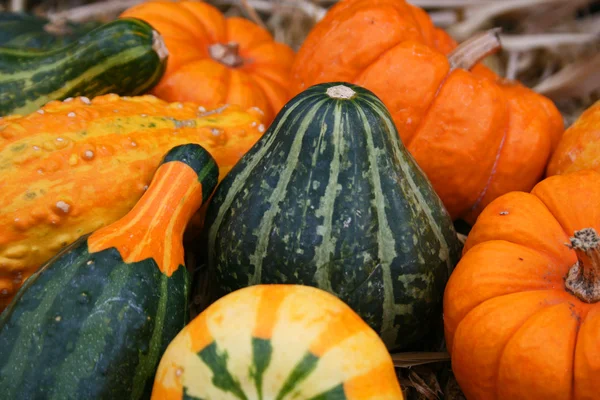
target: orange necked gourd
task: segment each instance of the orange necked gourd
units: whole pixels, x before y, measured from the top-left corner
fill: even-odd
[[[14,115],[0,119],[0,228],[0,311],[5,307],[26,278],[61,249],[81,236],[117,220],[128,212],[145,191],[162,156],[173,146],[188,143],[201,144],[216,160],[222,178],[251,146],[260,138],[265,129],[260,114],[253,110],[244,111],[238,105],[207,110],[192,103],[168,103],[151,96],[125,98],[114,95],[104,95],[91,100],[80,98],[51,102],[36,112],[24,116]]]
[[[178,1],[152,0],[132,7],[125,11],[122,16],[142,19],[149,23],[161,33],[169,53],[166,72],[152,93],[166,101],[192,101],[208,107],[216,107],[223,103],[238,104],[245,108],[255,106],[264,112],[267,123],[271,122],[275,115],[290,97],[289,89],[290,69],[295,54],[289,46],[275,41],[269,32],[250,20],[239,17],[226,18],[217,8],[201,1]]]
[[[215,302],[188,324],[169,345],[159,364],[152,393],[152,400],[217,399],[293,399],[402,400],[403,396],[390,354],[379,336],[346,304],[335,296],[323,290],[304,285],[256,285],[235,291]]]
[[[513,190],[529,191],[542,178],[550,155],[564,129],[562,116],[551,101],[516,82],[504,80],[478,62],[485,56],[499,48],[499,39],[494,31],[475,36],[458,47],[448,34],[434,26],[425,11],[402,0],[342,0],[334,5],[309,34],[298,52],[292,67],[292,93],[296,94],[315,84],[331,81],[346,81],[362,86],[374,92],[389,109],[403,142],[424,171],[453,218],[473,223],[485,205],[500,195]]]
[[[147,190],[133,208],[124,217],[77,240],[44,265],[28,279],[9,306],[0,316],[0,384],[3,400],[46,398],[111,400],[116,399],[149,399],[159,360],[170,342],[188,322],[188,307],[190,276],[184,262],[183,234],[186,225],[194,213],[209,196],[217,184],[218,168],[210,154],[199,144],[184,144],[170,149],[163,157]]]
[[[583,112],[580,116],[564,133],[556,149],[551,158],[547,168],[547,175],[549,176],[577,171],[584,169],[593,169],[600,172],[600,101],[597,101]]]
[[[547,178],[535,186],[531,192],[511,192],[497,198],[484,209],[467,238],[462,258],[448,281],[444,299],[444,314],[446,341],[452,360],[452,368],[459,384],[468,399],[477,400],[511,399],[546,400],[590,400],[598,398],[600,391],[600,206],[600,172],[586,170]]]

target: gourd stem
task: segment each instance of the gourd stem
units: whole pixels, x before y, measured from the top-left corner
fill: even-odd
[[[578,260],[570,269],[565,279],[565,286],[568,291],[586,303],[595,303],[600,301],[600,237],[594,228],[585,228],[574,233],[574,237],[570,238],[570,242],[569,247],[573,249],[576,253]]]
[[[208,50],[210,55],[212,59],[225,65],[229,67],[237,67],[242,66],[244,62],[243,58],[239,54],[239,44],[235,42],[230,42],[226,44],[218,43],[209,46]]]
[[[499,28],[494,28],[478,34],[468,39],[462,43],[449,54],[448,59],[450,64],[451,70],[460,69],[470,70],[477,63],[487,56],[495,52],[502,47],[499,36],[501,29]]]

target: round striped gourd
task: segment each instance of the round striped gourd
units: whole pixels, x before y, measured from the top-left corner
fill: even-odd
[[[42,267],[26,281],[7,309],[0,316],[0,384],[3,400],[34,399],[134,399],[149,398],[157,366],[166,347],[188,321],[189,274],[185,266],[182,238],[185,227],[192,215],[209,196],[217,183],[218,167],[208,152],[197,144],[187,144],[171,149],[162,160],[147,191],[129,213],[117,221],[77,240]]]
[[[460,246],[450,218],[431,185],[402,144],[388,112],[380,100],[371,92],[358,86],[343,83],[328,83],[314,86],[295,97],[284,107],[268,130],[222,181],[208,207],[205,223],[209,271],[215,274],[215,295],[220,296],[246,286],[262,283],[294,283],[315,286],[335,294],[352,307],[383,339],[390,349],[416,348],[423,345],[423,336],[441,327],[441,300],[446,281],[458,258]]]
[[[338,298],[316,288],[297,285],[258,285],[234,292],[214,303],[181,331],[168,347],[159,365],[152,394],[153,400],[208,399],[296,399],[399,400],[403,398],[391,358],[380,338],[363,320]]]

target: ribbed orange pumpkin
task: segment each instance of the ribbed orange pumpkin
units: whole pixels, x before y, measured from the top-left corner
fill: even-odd
[[[600,172],[600,101],[598,101],[585,111],[570,128],[566,130],[553,154],[547,169],[547,176],[567,173],[585,169],[593,169]]]
[[[478,45],[467,44],[459,51],[451,38],[443,31],[435,28],[424,11],[401,0],[342,0],[334,6],[310,33],[298,53],[292,68],[293,92],[297,93],[314,84],[330,81],[347,81],[366,87],[380,97],[390,111],[404,143],[428,177],[454,219],[461,218],[473,222],[484,206],[501,194],[514,190],[530,190],[543,175],[548,159],[564,128],[561,115],[551,101],[514,82],[506,82],[481,65],[471,68],[489,49],[479,52]],[[452,51],[449,59],[445,56]]]
[[[254,106],[265,112],[265,120],[268,124],[289,98],[289,73],[294,54],[288,46],[274,41],[270,33],[251,21],[239,17],[225,18],[215,7],[200,1],[177,1],[153,0],[135,6],[123,12],[122,17],[135,17],[146,21],[161,33],[169,53],[166,72],[152,93],[166,101],[192,101],[207,107],[214,107],[223,103],[236,104],[246,108]]]
[[[600,265],[600,173],[588,170],[550,177],[539,183],[530,193],[514,192],[503,195],[488,205],[479,217],[466,241],[462,258],[447,284],[444,301],[444,320],[447,344],[452,358],[452,369],[467,398],[471,400],[556,400],[597,400],[600,392]]]

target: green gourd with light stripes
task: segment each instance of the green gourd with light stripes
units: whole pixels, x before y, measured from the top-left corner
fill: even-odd
[[[386,107],[372,92],[356,85],[334,82],[310,87],[287,103],[264,135],[221,182],[210,202],[205,223],[204,242],[207,247],[209,272],[214,276],[215,296],[221,296],[250,285],[277,283],[311,285],[335,294],[353,308],[383,339],[390,350],[422,348],[425,336],[441,332],[441,304],[446,282],[459,257],[460,247],[451,219],[427,178],[404,147]]]

